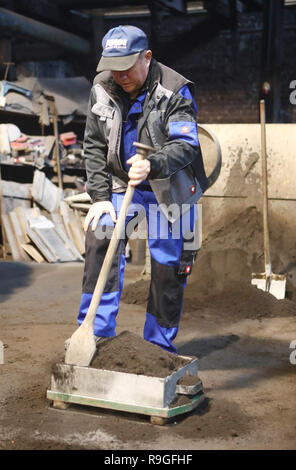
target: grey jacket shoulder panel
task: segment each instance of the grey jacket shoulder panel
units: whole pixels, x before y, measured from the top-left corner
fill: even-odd
[[[194,83],[174,70],[163,64],[159,63],[162,75],[161,80],[162,85],[167,88],[176,93],[185,85],[189,86],[191,93],[195,92],[194,91]]]
[[[171,122],[196,122],[196,112],[191,100],[183,98],[178,92],[183,85],[188,85],[192,91],[193,83],[178,73],[166,66],[154,61],[153,73],[151,73],[150,87],[143,108],[143,114],[138,123],[138,141],[154,147],[156,151],[148,156],[151,163],[151,171],[148,179],[160,204],[169,202],[168,192],[171,192],[174,201],[182,203],[192,203],[199,197],[201,192],[205,187],[204,181],[199,180],[204,178],[202,159],[199,148],[181,139],[170,140],[169,126]],[[113,179],[113,190],[120,191],[125,189],[128,178],[127,173],[123,168],[120,158],[120,147],[122,127],[122,118],[118,92],[118,86],[114,84],[111,72],[101,72],[95,77],[91,95],[89,114],[86,125],[84,151],[88,178],[87,189],[93,200],[109,199],[111,190],[110,183],[110,173]],[[194,160],[201,160],[201,170],[200,175],[195,176]],[[194,183],[196,177],[196,193],[188,192]],[[161,187],[166,188],[166,197],[162,197]]]

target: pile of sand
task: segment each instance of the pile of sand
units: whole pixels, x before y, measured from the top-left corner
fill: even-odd
[[[262,214],[254,207],[250,207],[212,233],[204,240],[185,290],[184,297],[183,312],[192,314],[196,311],[206,307],[216,309],[225,315],[234,315],[241,318],[252,318],[278,316],[288,316],[296,314],[296,291],[289,281],[289,273],[287,277],[286,299],[280,301],[271,295],[262,291],[251,285],[252,272],[259,273],[264,271],[263,235],[262,230]],[[282,244],[282,230],[280,226],[270,232],[271,245],[275,253],[272,253],[273,272],[280,274],[287,271],[286,260],[294,261],[295,241],[291,239],[290,243]],[[126,303],[143,305],[147,303],[149,291],[149,281],[141,280],[124,287],[121,300]]]
[[[124,331],[115,337],[107,338],[98,344],[98,353],[92,362],[91,367],[99,369],[103,369],[149,376],[160,377],[166,377],[181,368],[188,364],[189,361],[175,354],[167,352],[162,349],[158,346],[151,343],[145,340],[141,337],[129,331]]]
[[[237,281],[229,281],[228,283],[224,283],[224,287],[220,292],[214,289],[213,296],[208,295],[202,290],[198,291],[195,285],[191,284],[186,287],[184,295],[183,309],[183,313],[189,313],[194,316],[194,312],[202,310],[206,308],[212,308],[226,315],[234,316],[236,318],[256,318],[265,317],[296,316],[296,302],[288,299],[279,300],[270,294],[263,291],[252,285]],[[149,281],[138,281],[126,288],[123,297],[123,302],[128,303],[146,305],[149,289]]]

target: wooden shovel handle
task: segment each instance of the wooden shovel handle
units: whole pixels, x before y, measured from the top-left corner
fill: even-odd
[[[270,248],[269,237],[268,209],[268,193],[267,170],[266,142],[265,114],[265,101],[260,99],[260,112],[261,134],[261,147],[262,169],[262,180],[263,202],[263,219],[264,241],[264,248],[265,270],[266,274],[270,276],[271,274]]]
[[[84,322],[89,325],[93,325],[97,309],[104,291],[107,280],[118,245],[119,241],[124,235],[126,215],[134,194],[135,188],[132,186],[128,185],[120,211],[118,217],[108,248],[93,294],[91,302],[87,313]],[[155,150],[141,143],[133,143],[137,148],[137,153],[143,159],[147,157],[149,151]]]

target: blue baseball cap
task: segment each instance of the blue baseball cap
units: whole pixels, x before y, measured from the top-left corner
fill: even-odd
[[[128,25],[120,26],[110,29],[103,38],[102,43],[103,50],[101,58],[97,67],[97,71],[109,70],[120,71],[129,69],[136,63],[141,51],[148,49],[148,40],[146,34],[140,29],[134,26]]]

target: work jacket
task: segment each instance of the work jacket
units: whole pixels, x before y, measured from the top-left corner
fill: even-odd
[[[178,212],[170,210],[174,205],[181,209],[197,202],[207,188],[207,178],[205,174],[202,156],[197,136],[196,109],[192,98],[182,96],[178,91],[186,84],[193,95],[193,83],[173,70],[152,59],[148,76],[141,92],[146,89],[147,93],[143,106],[142,113],[138,121],[138,142],[151,146],[156,150],[147,155],[151,165],[151,170],[148,176],[148,180],[158,202],[169,221],[173,222]],[[128,182],[128,175],[121,159],[122,125],[127,105],[127,96],[113,80],[111,72],[102,72],[96,76],[91,92],[84,139],[84,153],[87,175],[86,189],[93,202],[109,200],[112,192],[124,192]]]

